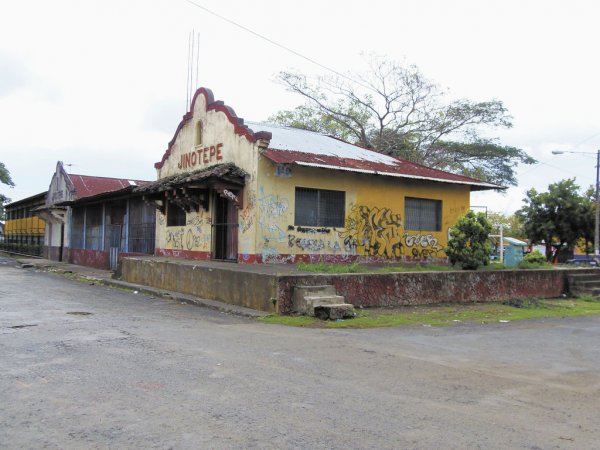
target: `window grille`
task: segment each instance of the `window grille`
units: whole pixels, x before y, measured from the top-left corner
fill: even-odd
[[[73,208],[72,212],[71,223],[71,228],[70,247],[76,249],[82,249],[84,242],[84,221],[85,207],[80,207],[78,208]]]
[[[126,244],[125,223],[125,218],[127,209],[125,201],[106,202],[105,211],[105,224],[106,228],[105,233],[105,239],[104,248],[108,249],[112,247],[119,247],[120,251],[125,251]]]
[[[85,244],[85,250],[104,250],[102,239],[103,235],[103,225],[102,204],[90,206],[86,208]]]
[[[300,226],[344,227],[345,207],[345,192],[339,191],[305,188],[297,187],[295,193],[295,225]]]
[[[429,199],[411,198],[407,197],[405,200],[405,229],[409,230],[428,231],[441,231],[441,221],[442,201]]]
[[[156,212],[155,208],[145,203],[140,198],[130,199],[129,210],[129,241],[128,252],[137,253],[153,254],[155,246],[155,226]]]

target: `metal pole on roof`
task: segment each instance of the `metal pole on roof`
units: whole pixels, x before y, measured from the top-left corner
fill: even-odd
[[[503,232],[503,225],[501,222],[500,224],[500,263],[503,264],[504,258],[504,254],[503,237],[504,239]]]

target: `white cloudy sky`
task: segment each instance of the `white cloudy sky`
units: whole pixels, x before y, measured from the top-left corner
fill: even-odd
[[[17,187],[6,192],[14,201],[47,190],[57,159],[71,165],[71,173],[144,179],[155,179],[154,162],[160,159],[185,109],[188,33],[193,29],[200,32],[200,86],[208,87],[246,120],[263,120],[280,109],[289,109],[302,102],[273,81],[277,71],[294,68],[309,74],[322,73],[322,69],[206,13],[183,0],[0,0],[0,160],[6,164]],[[503,195],[487,193],[473,195],[472,204],[509,213],[520,207],[524,191],[532,187],[544,190],[549,183],[575,176],[581,186],[595,183],[595,155],[551,155],[553,149],[593,152],[600,148],[600,59],[598,55],[600,4],[597,0],[396,0],[344,0],[289,2],[270,0],[196,0],[200,4],[341,72],[362,67],[361,53],[372,52],[416,64],[428,76],[449,89],[454,96],[482,100],[497,98],[504,102],[514,118],[514,128],[497,134],[504,144],[522,148],[543,163],[519,169],[520,184]]]

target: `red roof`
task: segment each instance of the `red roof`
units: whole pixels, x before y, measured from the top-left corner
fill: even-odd
[[[147,181],[124,179],[103,177],[89,176],[85,175],[67,174],[75,189],[75,199],[80,199],[97,195],[108,192],[116,191],[133,186],[142,186],[150,182]]]
[[[303,152],[304,151],[283,150],[268,148],[262,154],[272,161],[279,164],[292,163],[303,166],[318,167],[327,169],[340,170],[404,178],[420,179],[458,184],[466,184],[472,186],[473,190],[484,189],[503,189],[500,186],[463,176],[424,166],[396,158],[394,164],[361,159],[345,158],[337,156]]]

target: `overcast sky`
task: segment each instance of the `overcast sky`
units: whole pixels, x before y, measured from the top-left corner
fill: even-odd
[[[273,80],[280,70],[296,69],[308,74],[324,73],[321,68],[217,18],[183,0],[28,0],[0,2],[0,158],[7,166],[17,187],[13,189],[0,188],[14,201],[47,190],[56,162],[62,159],[71,173],[153,180],[156,176],[153,164],[161,158],[185,110],[188,36],[192,28],[200,33],[199,85],[209,88],[246,120],[260,121],[282,109],[289,109],[303,102]],[[338,71],[357,70],[365,65],[361,53],[375,53],[417,65],[425,75],[450,90],[453,96],[476,100],[501,99],[512,113],[514,128],[496,133],[504,144],[521,148],[543,163],[519,169],[519,188],[511,188],[507,194],[479,193],[472,195],[472,205],[485,205],[494,211],[509,213],[519,208],[525,191],[533,186],[544,191],[549,183],[573,176],[582,187],[595,183],[595,153],[600,147],[600,59],[598,55],[600,4],[597,0],[514,0],[491,1],[469,0],[359,1],[351,0],[287,2],[271,0],[198,0],[197,3]],[[594,153],[551,155],[552,149]]]

